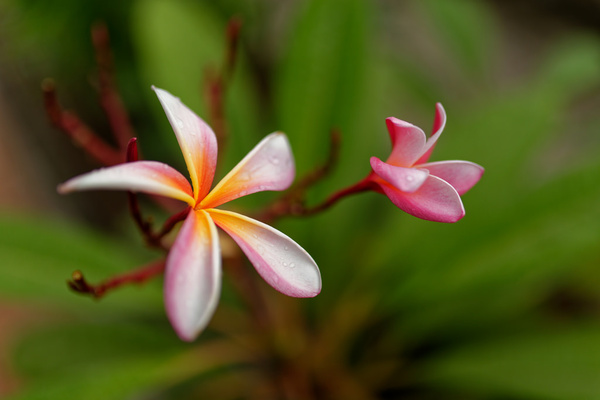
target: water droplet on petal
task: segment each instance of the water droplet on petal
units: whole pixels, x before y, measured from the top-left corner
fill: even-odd
[[[295,263],[291,262],[288,267],[291,268],[295,268]]]
[[[175,124],[177,128],[182,128],[184,127],[184,123],[182,119],[178,117],[176,117],[175,120]],[[190,133],[194,134],[196,132],[191,131]]]
[[[246,172],[243,172],[239,174],[239,180],[244,181],[249,181],[251,178],[252,177],[250,173]]]
[[[277,156],[273,156],[270,158],[270,162],[275,165],[279,164],[280,162],[279,158]]]
[[[410,182],[414,180],[414,177],[410,175],[406,177],[406,180]]]
[[[285,251],[289,251],[287,250],[289,249],[287,245],[285,245],[284,248]]]

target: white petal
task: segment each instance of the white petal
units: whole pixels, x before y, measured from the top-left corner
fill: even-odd
[[[184,176],[174,169],[166,164],[153,161],[136,161],[100,169],[75,177],[58,186],[57,191],[62,194],[78,191],[102,189],[115,190],[124,190],[165,196],[181,200],[194,206],[193,194],[189,183]]]
[[[214,209],[208,210],[215,223],[232,237],[244,252],[263,279],[278,291],[292,297],[313,297],[321,292],[321,279],[319,270],[316,264],[309,254],[294,241],[279,231],[263,223],[233,212]]]
[[[215,311],[219,299],[221,286],[221,267],[220,250],[216,228],[213,222],[204,210],[190,211],[167,258],[166,264],[164,288],[165,304],[167,314],[172,325],[179,336],[182,340],[191,341],[206,327]]]
[[[216,137],[210,126],[180,101],[180,99],[161,89],[153,87],[164,109],[177,138],[190,174],[196,200],[205,196],[210,189],[214,176],[217,160],[217,142]]]
[[[268,190],[277,191],[287,189],[293,181],[295,174],[294,160],[289,142],[285,134],[276,131],[266,137],[235,167],[229,172],[201,202],[202,208],[211,208],[240,197],[256,192]]]

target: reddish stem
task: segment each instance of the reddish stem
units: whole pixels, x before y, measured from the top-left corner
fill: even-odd
[[[121,155],[104,141],[86,125],[72,112],[63,110],[58,101],[54,81],[47,79],[42,82],[42,87],[44,98],[44,102],[46,113],[52,124],[65,133],[79,146],[87,153],[102,164],[108,166],[118,164],[122,162]]]
[[[210,121],[216,136],[219,144],[218,151],[219,160],[225,149],[228,135],[225,113],[225,95],[235,67],[241,27],[241,20],[236,17],[232,17],[228,23],[226,30],[226,38],[227,42],[224,61],[220,72],[216,72],[213,68],[206,68],[204,74],[204,94],[208,106],[210,117]]]
[[[314,214],[323,210],[331,206],[341,198],[354,192],[362,191],[368,189],[361,187],[367,183],[362,181],[355,185],[342,191],[341,197],[337,198],[338,194],[331,196],[336,198],[329,199],[326,203],[310,209],[307,209],[304,204],[304,200],[307,189],[330,174],[333,169],[338,162],[341,143],[341,133],[337,130],[332,130],[330,136],[330,152],[327,160],[323,165],[306,175],[283,196],[262,213],[259,219],[266,222],[270,222],[277,218],[289,215],[301,216]]]
[[[137,195],[133,192],[128,192],[128,202],[131,215],[143,236],[147,244],[152,247],[157,247],[167,251],[168,248],[162,244],[162,238],[170,232],[178,222],[183,221],[189,212],[189,207],[173,215],[166,221],[161,229],[158,233],[154,233],[152,229],[152,224],[151,220],[145,219],[142,216]],[[131,138],[127,146],[126,155],[126,162],[133,162],[138,160],[137,138]]]
[[[129,141],[126,148],[126,162],[131,162],[138,161],[139,157],[139,155],[137,143],[137,139],[138,138],[134,137],[129,140]]]
[[[73,272],[71,280],[67,281],[68,286],[73,290],[79,293],[90,295],[95,298],[100,298],[105,295],[108,291],[112,290],[127,284],[139,284],[143,283],[159,274],[163,273],[165,266],[165,261],[161,260],[152,263],[140,268],[115,277],[96,285],[89,284],[80,271]]]
[[[130,122],[129,116],[118,91],[114,76],[114,67],[113,58],[110,47],[110,43],[108,29],[104,23],[98,22],[92,28],[91,33],[95,51],[97,64],[99,69],[100,101],[111,126],[113,135],[122,150],[125,148],[130,140],[134,136],[134,130]]]
[[[303,208],[301,212],[294,214],[297,215],[306,216],[315,214],[323,211],[331,207],[339,201],[347,196],[359,193],[366,191],[375,189],[375,185],[370,178],[370,174],[369,176],[355,184],[346,188],[340,190],[336,192],[319,205],[309,208]]]
[[[237,57],[237,49],[239,45],[240,33],[242,25],[242,20],[238,17],[232,17],[229,21],[226,30],[227,45],[225,61],[223,68],[222,77],[227,80],[231,77],[236,63]]]
[[[166,220],[161,229],[156,236],[160,239],[172,231],[176,224],[184,220],[191,211],[191,207],[189,206],[179,212],[173,215]]]

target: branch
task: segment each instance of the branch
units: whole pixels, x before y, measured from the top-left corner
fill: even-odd
[[[209,110],[211,124],[217,138],[219,144],[218,151],[219,160],[225,149],[228,135],[225,113],[225,95],[234,70],[237,58],[237,49],[239,45],[239,41],[241,26],[241,20],[235,16],[229,20],[226,30],[226,38],[227,42],[226,46],[225,57],[220,72],[217,73],[213,68],[206,68],[204,72],[204,95]]]
[[[107,166],[115,165],[122,162],[122,156],[98,136],[93,130],[83,123],[77,115],[69,111],[65,111],[59,104],[56,92],[56,87],[54,81],[50,79],[45,79],[42,83],[42,87],[45,109],[48,117],[52,124],[66,134],[81,148],[100,163]]]
[[[100,90],[100,101],[111,126],[113,135],[120,148],[125,149],[130,139],[135,136],[134,130],[130,122],[129,116],[117,88],[116,81],[114,77],[114,66],[109,37],[108,29],[104,23],[100,22],[93,25],[91,32],[98,67]]]
[[[328,157],[324,164],[313,171],[307,174],[296,184],[283,195],[280,199],[276,201],[260,215],[258,219],[265,222],[270,222],[274,220],[288,215],[299,216],[311,215],[323,210],[330,206],[318,206],[318,209],[307,209],[304,204],[307,190],[330,174],[333,169],[338,163],[341,144],[341,135],[339,131],[335,129],[330,132],[330,148]]]
[[[97,285],[93,285],[87,282],[82,273],[78,270],[73,272],[71,280],[67,281],[68,286],[74,291],[82,294],[89,295],[95,298],[102,298],[107,292],[127,284],[141,284],[154,277],[159,274],[163,273],[165,266],[165,261],[161,260],[152,263],[140,268],[121,275],[118,275]]]

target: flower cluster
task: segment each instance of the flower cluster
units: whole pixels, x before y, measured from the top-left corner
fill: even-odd
[[[316,263],[306,251],[286,235],[263,223],[237,213],[216,208],[230,201],[255,192],[286,190],[294,180],[295,168],[289,143],[285,135],[279,132],[268,135],[230,172],[216,186],[212,187],[217,160],[217,139],[212,129],[177,98],[162,89],[154,88],[178,140],[192,184],[180,173],[164,163],[153,161],[133,161],[93,171],[71,179],[59,186],[59,193],[97,189],[117,189],[170,197],[188,204],[184,222],[167,256],[165,269],[164,298],[168,317],[181,340],[192,341],[206,327],[217,306],[221,287],[221,259],[217,226],[227,233],[239,246],[264,280],[281,293],[295,297],[315,297],[321,290],[321,277]],[[384,194],[399,208],[416,217],[437,222],[456,222],[466,214],[460,196],[478,182],[484,172],[482,166],[466,161],[427,162],[444,127],[446,118],[442,105],[437,104],[433,132],[428,140],[422,129],[393,117],[386,120],[392,143],[392,152],[385,162],[376,157],[371,158],[371,173],[356,185],[336,193],[320,207],[312,209],[321,211],[349,194],[372,189]]]

